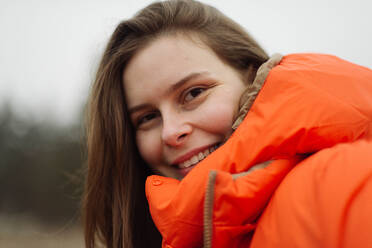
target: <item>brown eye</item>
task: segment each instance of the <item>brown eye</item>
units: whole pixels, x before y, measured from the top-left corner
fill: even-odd
[[[206,89],[198,87],[200,88],[194,88],[189,91],[185,96],[184,101],[187,102],[191,101],[205,91],[205,90]]]

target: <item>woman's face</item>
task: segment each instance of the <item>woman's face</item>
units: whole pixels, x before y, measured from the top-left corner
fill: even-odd
[[[181,179],[199,162],[211,153],[217,147],[230,136],[232,123],[237,114],[239,101],[245,86],[240,74],[231,67],[220,60],[212,50],[195,37],[191,39],[181,35],[171,35],[158,38],[136,54],[127,65],[123,76],[128,108],[130,112],[131,119],[136,129],[136,139],[139,151],[144,160],[152,167],[165,176]]]

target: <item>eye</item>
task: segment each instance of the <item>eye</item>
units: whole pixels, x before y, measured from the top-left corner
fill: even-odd
[[[150,112],[152,113],[148,113],[143,115],[139,117],[136,123],[137,128],[138,127],[151,121],[158,117],[159,114],[155,112]]]
[[[198,88],[193,88],[187,92],[184,98],[184,101],[187,102],[191,101],[205,91],[205,89],[200,87],[196,87]]]

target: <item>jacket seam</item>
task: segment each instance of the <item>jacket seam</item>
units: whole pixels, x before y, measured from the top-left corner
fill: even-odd
[[[204,248],[210,248],[212,247],[213,227],[213,214],[214,194],[217,172],[213,170],[211,172],[210,170],[206,191],[204,205],[203,219],[204,219],[203,223],[204,225],[203,234]]]
[[[213,170],[209,172],[209,173],[204,202],[203,217],[203,238],[204,248],[212,248],[213,230],[213,210],[214,202],[215,188],[217,173],[217,171]],[[256,165],[244,172],[231,175],[234,180],[247,175],[256,170],[262,169],[269,165],[272,161],[271,160]],[[220,224],[216,223],[216,226],[221,226]]]

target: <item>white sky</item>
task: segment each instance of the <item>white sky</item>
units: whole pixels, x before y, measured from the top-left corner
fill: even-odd
[[[0,105],[8,98],[20,115],[37,117],[41,121],[48,119],[54,119],[63,124],[71,123],[81,110],[81,105],[85,103],[89,87],[93,78],[99,59],[109,37],[116,26],[121,20],[129,18],[141,8],[152,2],[148,0],[112,0],[108,1],[90,0],[0,0]],[[314,52],[329,53],[362,65],[372,68],[372,14],[372,2],[365,0],[346,1],[342,0],[315,0],[311,1],[291,0],[214,0],[204,0],[203,2],[213,5],[246,28],[270,54],[277,52],[284,54],[296,52]]]

